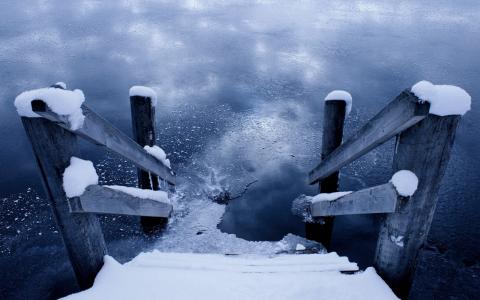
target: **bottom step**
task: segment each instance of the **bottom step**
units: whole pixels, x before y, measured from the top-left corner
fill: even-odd
[[[122,265],[109,256],[105,256],[105,264],[97,276],[94,285],[91,289],[66,297],[65,299],[217,299],[225,300],[236,299],[380,299],[397,299],[390,289],[376,273],[372,267],[352,275],[344,275],[339,271],[354,271],[358,269],[357,265],[348,261],[346,257],[339,257],[336,253],[295,255],[280,255],[272,257],[246,256],[227,256],[216,254],[164,253],[155,251],[150,253],[142,253],[130,262]]]

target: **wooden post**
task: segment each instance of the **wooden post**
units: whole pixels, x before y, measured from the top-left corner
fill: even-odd
[[[342,143],[344,123],[346,112],[346,102],[342,100],[331,100],[325,101],[324,112],[322,146],[321,159],[324,159]],[[322,217],[319,223],[306,223],[305,227],[306,231],[306,238],[317,241],[323,244],[328,249],[330,246],[331,237],[333,228],[334,217]],[[338,171],[319,182],[319,189],[320,193],[330,193],[338,191],[338,185],[339,173]]]
[[[98,272],[103,265],[103,258],[107,251],[102,231],[97,216],[90,214],[71,214],[65,193],[63,189],[63,174],[65,169],[70,163],[70,158],[79,154],[77,143],[77,137],[72,133],[43,118],[32,118],[22,117],[22,123],[30,140],[41,175],[46,196],[50,203],[60,232],[63,238],[70,261],[76,276],[77,282],[81,289],[86,289],[91,287]]]
[[[150,97],[136,96],[130,96],[132,124],[134,140],[142,146],[154,146],[156,142],[155,140],[156,136],[155,123],[155,108]],[[137,168],[138,184],[139,188],[148,189],[159,190],[159,183],[158,176],[152,173],[147,172]],[[167,223],[168,219],[155,217],[141,217],[141,222],[144,232],[149,233],[156,231],[158,227],[162,227]]]
[[[460,116],[448,116],[442,117],[434,115],[428,115],[425,119],[400,134],[397,138],[393,168],[394,172],[404,169],[414,172],[419,180],[418,188],[412,197],[400,199],[399,207],[396,213],[387,215],[380,228],[374,264],[378,272],[400,298],[407,298],[413,278],[416,257],[427,237],[434,213],[441,181],[445,173]]]

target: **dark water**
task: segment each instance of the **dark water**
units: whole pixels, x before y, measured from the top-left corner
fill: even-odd
[[[243,196],[230,204],[219,228],[249,240],[279,240],[287,233],[303,234],[303,224],[290,213],[290,203],[298,194],[315,194],[315,188],[305,184],[306,174],[317,161],[321,143],[322,99],[331,89],[348,89],[354,97],[353,111],[347,120],[346,136],[350,135],[402,90],[423,79],[439,84],[454,84],[465,88],[472,97],[472,109],[461,121],[448,170],[443,182],[427,248],[421,255],[422,266],[417,273],[413,297],[420,299],[442,298],[473,299],[478,289],[480,225],[478,214],[480,124],[476,99],[480,96],[480,39],[480,5],[479,1],[367,2],[341,2],[287,1],[274,4],[251,1],[227,3],[186,1],[140,4],[132,1],[78,2],[29,2],[3,1],[0,5],[0,104],[0,299],[31,299],[54,298],[73,291],[70,268],[41,186],[31,150],[12,102],[16,95],[24,90],[47,86],[60,80],[84,91],[89,106],[126,132],[130,132],[128,89],[133,84],[151,85],[159,94],[158,117],[159,143],[167,152],[184,185],[197,174],[195,170],[209,168],[221,186],[238,195],[249,182],[256,181]],[[364,267],[371,265],[378,227],[378,216],[337,217],[332,248]],[[353,190],[385,182],[391,177],[392,144],[388,143],[342,170],[341,184],[342,190]],[[136,218],[101,217],[110,252],[122,262],[151,245],[154,239],[142,235]],[[135,173],[130,164],[93,146],[82,144],[84,158],[93,159],[104,183],[135,184]]]

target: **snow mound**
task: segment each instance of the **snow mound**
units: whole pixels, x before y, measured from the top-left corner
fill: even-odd
[[[311,197],[309,199],[311,203],[314,203],[322,201],[333,201],[344,196],[352,193],[352,191],[346,191],[344,192],[325,193],[321,193],[315,196]]]
[[[154,246],[154,248],[162,252],[195,253],[208,253],[244,255],[273,255],[281,253],[295,253],[295,246],[300,243],[305,246],[310,253],[326,253],[325,248],[319,243],[291,234],[287,234],[284,238],[279,241],[248,241],[240,238],[233,234],[222,232],[218,227],[225,212],[226,206],[214,202],[204,196],[198,195],[196,189],[192,190],[188,187],[189,193],[185,194],[183,189],[185,186],[180,185],[175,193],[170,199],[175,209],[169,221],[169,225],[163,234]]]
[[[306,250],[306,247],[305,246],[301,244],[297,244],[295,250],[298,251],[302,251]]]
[[[85,160],[75,157],[71,157],[70,161],[70,165],[66,168],[63,174],[63,187],[66,194],[68,198],[74,197],[81,196],[89,185],[98,185],[98,176],[93,165],[92,161]]]
[[[418,186],[418,179],[416,175],[412,172],[408,170],[400,170],[395,173],[392,177],[390,181],[394,186],[399,194],[402,196],[409,197],[407,196],[412,196],[416,190]]]
[[[167,158],[166,154],[163,149],[158,146],[154,145],[155,146],[144,146],[144,148],[149,154],[153,156],[157,159],[161,161],[164,165],[171,169],[170,161]]]
[[[132,86],[129,91],[129,96],[137,96],[148,97],[151,99],[153,107],[154,106],[156,106],[157,102],[157,96],[156,92],[152,89],[148,87],[144,86]]]
[[[62,82],[58,82],[54,84],[63,88],[65,91],[67,88],[67,87],[66,83]]]
[[[104,185],[104,187],[123,192],[135,197],[143,199],[149,199],[165,203],[170,203],[167,192],[163,191],[158,191],[146,189],[143,189],[132,187],[113,185]]]
[[[327,101],[338,100],[342,100],[346,102],[346,116],[350,113],[352,106],[352,97],[350,93],[346,91],[342,90],[334,90],[327,95],[324,100]]]
[[[148,253],[142,253],[130,262],[122,265],[106,255],[104,265],[98,274],[92,288],[69,296],[63,299],[155,299],[159,298],[174,299],[321,299],[397,299],[391,290],[376,273],[372,267],[352,275],[341,274],[338,269],[355,267],[344,257],[339,257],[336,253],[303,255],[281,255],[273,257],[229,256],[215,254],[165,253],[156,251]]]
[[[335,271],[358,271],[358,267],[356,263],[350,262],[348,258],[343,256],[339,256],[336,252],[332,252],[325,254],[315,254],[301,255],[283,254],[271,256],[263,255],[232,255],[188,253],[167,253],[154,250],[155,251],[141,253],[126,265],[134,265],[140,267],[171,267],[182,268],[192,270],[219,271],[224,271],[244,273],[279,273],[308,271],[312,272]]]
[[[435,85],[428,81],[421,81],[412,86],[411,90],[422,102],[426,101],[430,103],[430,109],[429,113],[441,116],[452,115],[463,115],[471,109],[471,96],[466,91],[459,87],[450,85]]]
[[[85,100],[83,92],[78,89],[72,91],[59,88],[50,87],[48,88],[43,88],[34,90],[26,91],[17,96],[14,102],[17,111],[20,116],[31,117],[42,117],[31,110],[31,101],[39,99],[45,101],[50,109],[59,115],[67,116],[71,129],[76,130],[82,127],[84,119],[85,118],[82,111],[81,106]]]

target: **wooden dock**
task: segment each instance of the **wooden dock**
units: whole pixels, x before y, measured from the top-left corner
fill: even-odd
[[[392,171],[411,170],[418,178],[418,187],[415,193],[408,197],[400,195],[391,183],[385,183],[357,191],[332,201],[312,202],[308,209],[315,222],[306,223],[306,234],[309,239],[321,241],[328,249],[334,222],[334,216],[354,214],[383,214],[375,256],[375,267],[379,274],[400,297],[407,297],[412,281],[418,252],[425,242],[433,216],[441,181],[445,173],[460,116],[456,115],[440,116],[429,114],[430,103],[419,100],[411,91],[405,90],[343,143],[343,129],[346,111],[346,102],[341,99],[331,99],[325,103],[321,162],[308,173],[309,184],[318,184],[320,193],[332,193],[338,191],[340,169],[392,138],[396,138],[395,154]],[[71,129],[68,118],[52,111],[43,99],[32,99],[30,108],[42,118],[22,117],[23,125],[32,145],[43,183],[80,288],[89,289],[102,266],[107,250],[100,225],[95,214],[121,214],[141,216],[144,229],[148,233],[165,224],[173,209],[171,204],[145,199],[120,191],[96,185],[90,186],[79,197],[67,198],[62,186],[62,176],[72,156],[79,156],[77,136],[111,150],[138,166],[138,182],[141,189],[160,190],[162,185],[169,194],[173,191],[176,183],[175,173],[161,161],[148,153],[143,146],[155,146],[155,108],[150,97],[134,95],[130,99],[132,118],[133,140],[85,105],[80,107],[85,117],[83,126],[75,130]],[[359,269],[348,263],[341,265],[330,264],[328,268],[322,265],[320,254],[300,267],[298,263],[270,266],[271,260],[264,260],[265,265],[256,265],[253,261],[240,264],[241,273],[290,273],[297,268],[302,274],[306,272],[353,271]],[[200,257],[191,256],[190,269],[200,268],[208,272],[238,264],[238,260],[216,257],[225,265],[204,265],[191,268]],[[160,255],[160,266],[169,272],[173,272],[167,265],[168,255]],[[290,258],[295,262],[306,258]]]

